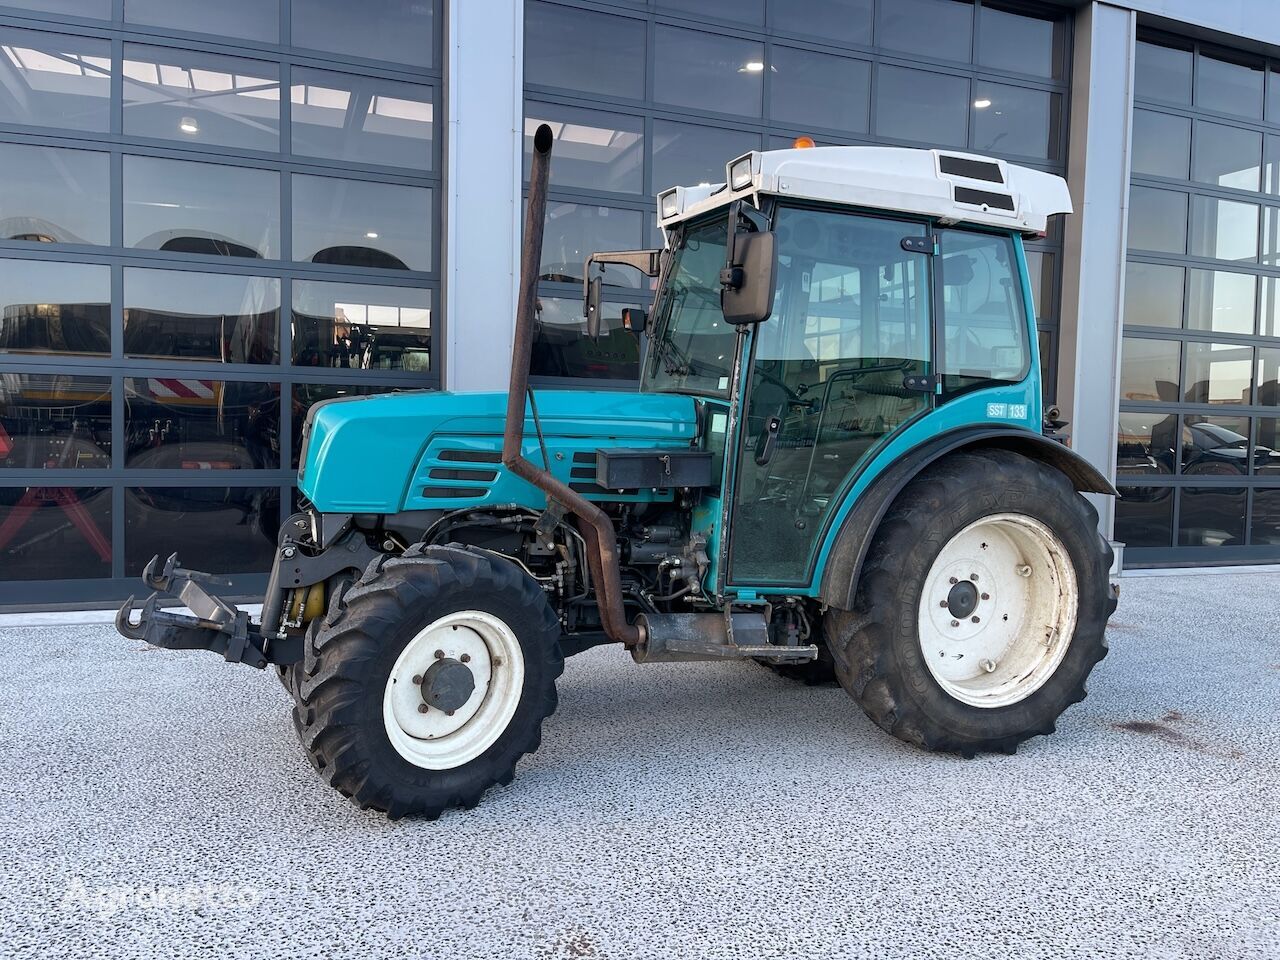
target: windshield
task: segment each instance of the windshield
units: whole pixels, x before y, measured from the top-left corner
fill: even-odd
[[[714,219],[686,228],[675,252],[656,324],[656,334],[651,344],[645,365],[643,389],[653,392],[686,393],[727,398],[735,346],[735,329],[724,321],[720,304],[720,272],[726,261],[727,218],[720,213]]]

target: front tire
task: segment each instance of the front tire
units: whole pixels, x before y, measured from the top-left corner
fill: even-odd
[[[1058,470],[1010,451],[988,450],[953,455],[927,469],[906,487],[880,525],[863,566],[853,611],[830,610],[824,623],[840,683],[877,725],[900,739],[929,749],[970,755],[991,751],[1011,753],[1027,738],[1052,733],[1060,713],[1086,696],[1085,682],[1095,664],[1106,656],[1105,625],[1116,604],[1109,590],[1110,546],[1098,533],[1096,512]]]
[[[449,807],[473,807],[490,786],[512,782],[516,761],[539,747],[542,722],[556,710],[555,682],[563,670],[557,619],[538,584],[516,566],[484,552],[458,547],[416,547],[397,557],[379,558],[308,632],[303,663],[295,668],[295,725],[312,764],[330,784],[362,808],[381,810],[394,820],[409,814],[434,819]]]

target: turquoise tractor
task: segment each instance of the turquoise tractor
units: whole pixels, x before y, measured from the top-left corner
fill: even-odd
[[[1024,739],[1051,732],[1105,652],[1104,627],[1115,605],[1110,549],[1086,494],[1115,496],[1111,483],[1054,435],[1061,424],[1045,415],[1032,292],[1022,238],[1043,234],[1050,216],[1071,210],[1061,179],[995,159],[935,150],[843,146],[750,153],[727,163],[724,184],[672,188],[657,197],[664,249],[593,254],[584,265],[585,335],[599,337],[602,271],[635,268],[656,281],[651,311],[625,310],[622,324],[644,343],[639,392],[530,389],[528,378],[552,133],[545,125],[535,135],[509,391],[502,393],[409,392],[320,402],[308,413],[301,454],[301,509],[282,525],[259,623],[206,587],[212,577],[155,558],[143,576],[155,593],[136,611],[131,597],[116,617],[121,634],[167,648],[212,650],[230,661],[276,670],[293,699],[293,725],[314,768],[345,797],[395,818],[474,806],[490,786],[510,783],[520,757],[537,749],[566,657],[602,643],[621,645],[637,663],[752,660],[798,680],[836,680],[882,730],[925,749],[963,754],[1015,750]],[[160,609],[161,593],[176,594],[190,613]]]

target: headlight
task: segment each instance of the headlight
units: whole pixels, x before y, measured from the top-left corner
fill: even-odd
[[[741,190],[749,186],[752,180],[752,155],[749,154],[731,162],[728,166],[727,181],[733,191]]]
[[[677,215],[680,211],[680,206],[677,188],[673,188],[665,193],[661,194],[659,198],[660,218],[664,220]]]

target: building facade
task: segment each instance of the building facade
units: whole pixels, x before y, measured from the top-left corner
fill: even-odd
[[[593,250],[657,246],[653,194],[669,185],[720,180],[727,158],[809,137],[822,144],[941,146],[989,154],[1068,177],[1078,210],[1029,246],[1047,393],[1073,422],[1074,446],[1115,478],[1124,496],[1102,512],[1129,565],[1280,562],[1280,12],[1267,0],[1220,5],[1181,0],[1086,3],[1043,0],[274,0],[0,0],[0,605],[102,602],[126,596],[150,555],[176,548],[186,563],[225,575],[241,594],[260,588],[280,517],[292,507],[299,432],[309,404],[327,397],[412,388],[503,389],[510,345],[527,145],[541,121],[557,135],[540,278],[542,312],[533,370],[541,385],[633,386],[643,345],[617,323],[623,306],[647,304],[651,293],[625,270],[605,274],[606,334],[595,344],[581,337],[581,262]]]

